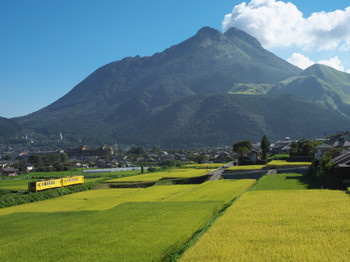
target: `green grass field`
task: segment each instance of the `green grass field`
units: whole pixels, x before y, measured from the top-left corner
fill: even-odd
[[[321,190],[280,190],[266,191],[258,190],[245,193],[230,207],[226,211],[192,247],[185,252],[179,261],[315,261],[348,261],[350,257],[350,197],[341,191]]]
[[[0,214],[0,232],[2,232],[0,257],[0,261],[162,261],[184,243],[210,219],[222,206],[248,189],[254,184],[256,180],[243,180],[237,181],[222,180],[213,182],[208,182],[198,185],[185,185],[155,186],[148,188],[96,190],[82,192],[54,199],[1,209]]]
[[[288,173],[284,174],[266,175],[260,179],[254,188],[254,190],[291,190],[310,189],[314,189],[318,188],[311,177],[305,175],[293,173]]]

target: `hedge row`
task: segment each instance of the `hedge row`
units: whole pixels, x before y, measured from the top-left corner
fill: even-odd
[[[0,208],[10,207],[12,206],[44,200],[58,197],[64,195],[88,190],[93,189],[101,181],[96,181],[94,182],[86,183],[82,185],[78,185],[47,190],[35,193],[31,192],[23,194],[7,193],[3,190],[0,194]]]

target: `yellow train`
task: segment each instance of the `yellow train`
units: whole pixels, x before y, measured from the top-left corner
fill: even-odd
[[[82,184],[84,183],[84,176],[73,176],[71,177],[62,177],[64,178],[46,180],[30,182],[28,184],[28,191],[32,192],[36,192],[48,189],[57,188],[73,185]]]

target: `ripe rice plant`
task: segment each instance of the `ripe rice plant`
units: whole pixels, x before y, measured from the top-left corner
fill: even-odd
[[[116,207],[103,212],[94,211],[42,213],[29,213],[23,214],[19,213],[0,217],[0,230],[2,234],[0,242],[3,246],[0,255],[0,261],[162,261],[173,249],[180,245],[202,226],[217,210],[217,202],[142,202],[138,203],[125,203]]]
[[[251,191],[242,195],[213,225],[192,247],[185,252],[180,261],[347,261],[350,257],[350,201],[349,196],[340,191],[320,190],[287,190],[285,191]]]
[[[167,171],[163,171],[159,172],[151,173],[144,174],[130,177],[119,178],[106,181],[107,182],[136,182],[157,181],[161,179],[168,178],[186,178],[202,176],[207,174],[207,170],[201,169],[188,168],[184,168],[182,169],[175,169]]]
[[[313,189],[318,188],[317,185],[310,176],[300,174],[292,173],[285,173],[287,174],[282,174],[266,175],[264,176],[259,180],[254,188],[254,190],[288,190],[309,189]]]
[[[285,166],[307,166],[311,165],[311,162],[289,162],[285,160],[273,160],[266,165],[266,166],[270,167],[274,167],[274,166],[278,167]]]
[[[266,165],[246,165],[244,166],[233,166],[226,169],[226,170],[231,171],[243,171],[254,170],[258,170],[262,169],[266,167]]]
[[[209,163],[205,164],[189,164],[181,167],[185,168],[189,168],[206,169],[216,169],[221,167],[225,165],[222,163]]]
[[[197,186],[190,186],[188,189],[178,193],[178,194],[171,196],[166,200],[171,201],[224,201],[225,204],[236,197],[244,191],[249,189],[257,181],[254,179],[243,179],[239,180],[227,180],[209,181]]]
[[[186,185],[154,186],[149,188],[96,190],[83,192],[54,199],[2,209],[0,211],[0,232],[2,232],[0,257],[0,261],[138,261],[162,261],[176,249],[182,245],[212,217],[223,205],[249,188],[256,181],[252,180],[229,181],[225,180],[211,182],[207,182],[200,185]]]

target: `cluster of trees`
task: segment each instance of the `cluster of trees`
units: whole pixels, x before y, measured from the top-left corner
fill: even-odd
[[[246,155],[253,149],[253,145],[251,141],[250,140],[246,140],[244,141],[240,141],[233,144],[233,152],[237,153],[240,160]],[[262,138],[260,146],[261,152],[261,160],[266,161],[270,147],[270,143],[265,134]]]
[[[314,148],[316,146],[320,145],[322,142],[310,140],[304,140],[306,139],[296,142],[292,142],[291,147],[290,156],[314,156],[315,151]]]
[[[27,165],[30,164],[34,165],[36,167],[37,171],[46,171],[44,172],[53,171],[68,171],[72,168],[72,164],[68,159],[68,155],[64,152],[60,153],[54,153],[46,155],[34,154],[30,155],[27,160]]]
[[[322,188],[340,189],[344,186],[342,182],[336,175],[336,171],[337,165],[334,164],[331,160],[340,154],[344,149],[345,148],[340,147],[338,148],[333,148],[328,152],[327,152],[319,159],[314,159],[311,166],[309,171],[311,175],[313,175],[319,183]]]

